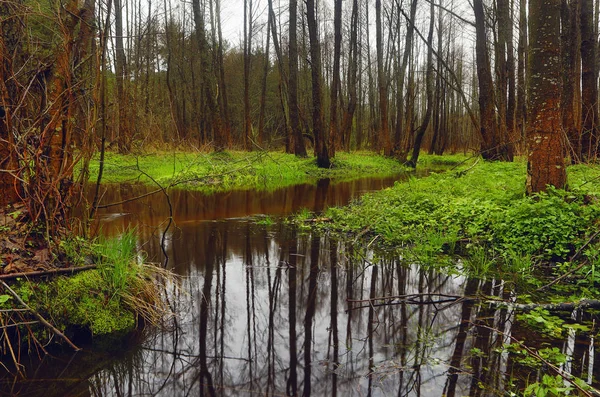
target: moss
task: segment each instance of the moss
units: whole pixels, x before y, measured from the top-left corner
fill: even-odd
[[[69,277],[62,276],[48,281],[19,281],[14,287],[15,292],[29,305],[61,330],[72,329],[81,329],[90,331],[95,337],[114,333],[122,333],[130,331],[135,327],[136,317],[133,311],[123,303],[119,296],[111,296],[109,280],[104,277],[101,270],[95,269],[81,272]]]

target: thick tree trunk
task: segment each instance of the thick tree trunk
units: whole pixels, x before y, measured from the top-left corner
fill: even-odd
[[[315,143],[315,155],[317,158],[317,165],[321,168],[329,168],[331,164],[328,151],[327,142],[323,120],[322,107],[322,93],[321,58],[320,45],[318,37],[318,31],[316,16],[316,6],[314,0],[306,0],[308,30],[309,30],[312,91],[312,106],[313,132]]]
[[[297,35],[297,0],[290,0],[289,11],[289,93],[288,100],[290,124],[294,150],[294,155],[306,158],[307,154],[300,126],[298,102],[298,58]]]
[[[548,185],[563,188],[566,184],[566,176],[561,134],[562,122],[560,105],[561,99],[560,17],[560,0],[530,0],[529,9],[530,54],[529,65],[529,118],[527,138],[528,142],[527,193],[530,194],[546,190]]]

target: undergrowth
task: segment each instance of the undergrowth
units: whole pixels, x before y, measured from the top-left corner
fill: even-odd
[[[71,262],[81,264],[90,257],[83,258],[79,253],[82,249],[92,255],[97,268],[76,273],[69,276],[57,276],[46,281],[36,280],[18,279],[12,287],[25,303],[48,320],[57,328],[71,334],[83,331],[94,336],[114,336],[126,333],[134,329],[140,320],[156,324],[169,312],[162,298],[157,277],[168,277],[167,272],[152,266],[143,264],[138,255],[134,231],[129,231],[116,238],[100,240],[91,245],[79,239],[66,242],[63,247]],[[53,336],[41,327],[33,329],[39,340],[45,340]],[[0,308],[9,310],[18,307],[17,303],[11,299],[0,303]]]
[[[346,208],[329,208],[323,216],[329,222],[298,223],[343,234],[359,234],[371,238],[376,235],[386,248],[401,248],[403,256],[414,262],[430,266],[446,266],[449,271],[459,271],[482,278],[500,275],[504,278],[527,281],[534,270],[547,265],[564,273],[583,260],[590,264],[579,272],[591,272],[600,262],[599,257],[600,246],[596,240],[589,241],[600,225],[600,206],[596,195],[600,190],[600,168],[578,166],[569,168],[570,191],[549,188],[548,192],[529,197],[525,196],[525,162],[480,162],[472,167],[473,160],[458,169],[420,179],[413,178],[382,191],[366,195]],[[587,278],[588,283],[598,281]]]

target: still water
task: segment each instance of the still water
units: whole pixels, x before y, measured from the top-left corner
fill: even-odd
[[[168,286],[169,299],[177,316],[170,331],[148,330],[106,350],[93,345],[76,354],[60,354],[31,362],[26,380],[17,382],[7,375],[0,380],[1,394],[28,396],[309,396],[466,396],[503,395],[510,382],[534,381],[545,369],[526,370],[500,348],[514,339],[535,339],[534,347],[555,346],[568,356],[563,368],[595,385],[600,365],[593,337],[572,334],[563,340],[546,340],[522,330],[512,310],[488,307],[459,297],[484,295],[506,296],[502,281],[483,282],[422,269],[397,257],[373,252],[367,244],[336,240],[324,235],[302,234],[276,218],[276,222],[262,222],[262,215],[281,216],[306,208],[315,212],[332,205],[342,205],[368,191],[383,189],[399,178],[385,178],[334,184],[327,180],[271,192],[232,192],[207,196],[197,193],[177,190],[170,192],[170,207],[164,196],[156,195],[105,209],[99,216],[102,233],[115,234],[134,225],[139,233],[139,248],[152,261],[165,263],[181,277],[181,287]],[[102,203],[117,203],[145,193],[147,188],[129,185],[108,186]]]

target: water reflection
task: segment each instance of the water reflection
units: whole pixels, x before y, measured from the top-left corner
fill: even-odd
[[[19,383],[7,375],[0,376],[0,394],[44,397],[69,395],[88,396],[241,396],[258,395],[281,396],[476,396],[503,395],[509,383],[530,375],[530,382],[543,373],[526,371],[500,348],[514,337],[523,339],[511,310],[478,304],[472,299],[455,300],[454,296],[506,295],[502,282],[467,279],[420,268],[398,258],[374,253],[368,249],[324,236],[300,234],[283,223],[263,227],[244,217],[250,212],[232,208],[221,213],[236,219],[218,220],[202,215],[204,203],[194,208],[195,196],[173,196],[177,228],[171,230],[166,249],[171,265],[182,278],[181,288],[168,287],[169,298],[177,314],[177,327],[171,332],[152,332],[106,353],[90,347],[75,355],[60,355],[29,366],[28,379]],[[160,229],[164,214],[158,202],[151,205],[153,212],[143,213],[140,203],[128,203],[119,211],[138,215],[105,222],[104,230],[118,230],[136,219],[140,233],[140,243],[152,259],[160,260]],[[594,353],[594,339],[575,335],[564,341],[555,341],[570,357],[570,371],[595,383],[600,366]],[[325,186],[322,193],[306,199],[320,209],[332,201]]]

